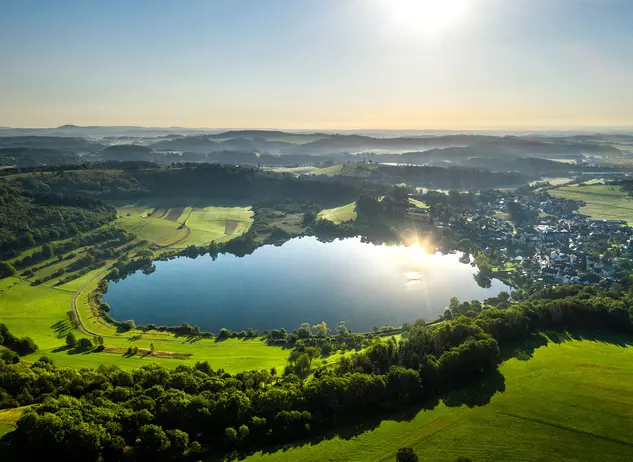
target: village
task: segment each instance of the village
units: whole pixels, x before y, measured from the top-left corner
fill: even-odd
[[[633,266],[633,230],[624,220],[597,220],[578,213],[579,201],[553,197],[545,191],[519,190],[513,191],[496,191],[473,195],[473,203],[466,205],[438,205],[433,203],[434,195],[417,195],[413,197],[432,203],[428,208],[413,207],[408,210],[411,214],[427,216],[433,225],[444,230],[448,228],[459,250],[485,255],[493,270],[493,277],[515,287],[524,289],[562,284],[598,284],[607,288],[622,282],[628,277]]]

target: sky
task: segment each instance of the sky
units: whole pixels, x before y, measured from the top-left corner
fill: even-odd
[[[633,127],[633,0],[163,0],[0,0],[0,126],[25,127],[51,127],[66,124],[206,127],[211,128],[366,129],[520,129]]]

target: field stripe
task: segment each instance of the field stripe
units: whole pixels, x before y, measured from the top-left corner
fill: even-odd
[[[633,447],[633,443],[587,431],[582,430],[556,423],[540,419],[527,417],[512,413],[500,411],[497,413],[510,417],[538,424],[549,426],[554,428],[568,431],[582,435],[587,436],[630,447]]]

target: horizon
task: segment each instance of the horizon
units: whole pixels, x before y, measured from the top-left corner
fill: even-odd
[[[305,131],[416,130],[498,131],[601,130],[629,130],[633,123],[633,3],[622,0],[388,0],[306,1],[274,0],[264,3],[246,0],[192,1],[183,6],[166,0],[129,3],[121,1],[87,3],[74,0],[42,3],[28,0],[8,3],[0,20],[0,42],[13,44],[0,49],[5,70],[0,95],[0,127],[59,127],[71,121],[80,126],[203,127],[286,127],[265,129]]]
[[[166,130],[212,131],[217,133],[243,131],[263,131],[305,134],[354,134],[370,132],[415,133],[426,133],[430,135],[447,134],[480,134],[491,133],[513,135],[525,135],[533,133],[606,134],[628,134],[633,131],[633,125],[627,126],[606,126],[550,127],[546,128],[528,127],[463,129],[459,128],[445,128],[441,129],[423,128],[382,128],[378,127],[358,128],[299,128],[277,127],[197,127],[173,125],[169,126],[117,125],[88,125],[65,124],[57,126],[20,127],[0,125],[0,130],[59,130],[64,129],[68,130],[77,129],[131,129]]]

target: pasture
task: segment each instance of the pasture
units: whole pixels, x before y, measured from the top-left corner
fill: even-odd
[[[318,219],[323,219],[331,221],[336,224],[339,224],[348,221],[354,221],[357,217],[357,213],[355,209],[356,205],[356,201],[336,208],[322,210],[318,215]]]
[[[580,461],[630,461],[633,444],[630,421],[633,410],[633,348],[629,339],[580,340],[560,338],[536,349],[530,358],[530,349],[500,365],[500,375],[478,387],[449,395],[431,410],[421,410],[415,415],[397,415],[365,430],[357,428],[340,429],[321,442],[301,444],[271,453],[258,453],[247,458],[248,462],[291,461],[394,461],[398,447],[411,446],[422,461],[454,461],[461,455],[476,461],[511,460],[516,461],[551,460]]]
[[[204,246],[209,244],[213,241],[220,242],[232,239],[248,231],[253,220],[253,213],[250,207],[228,207],[208,206],[198,207],[186,206],[168,207],[163,204],[158,204],[154,207],[141,204],[130,204],[118,207],[119,220],[121,225],[141,239],[146,240],[160,247],[184,248],[190,245]]]
[[[585,202],[587,204],[579,208],[579,213],[595,219],[619,219],[624,220],[631,224],[633,223],[633,201],[629,195],[619,186],[599,184],[594,184],[586,186],[574,185],[548,190],[553,197],[561,197]]]
[[[18,420],[22,413],[22,410],[27,407],[23,407],[21,408],[14,408],[4,409],[0,410],[0,437],[14,430],[15,430],[17,420]]]
[[[323,167],[317,166],[285,167],[273,168],[273,171],[284,173],[291,173],[299,175],[301,174],[334,176],[340,174],[345,166],[342,164],[336,164],[338,165],[326,166]]]
[[[414,207],[422,209],[426,209],[429,208],[428,205],[421,201],[416,199],[410,198],[409,199],[409,203]]]
[[[208,245],[211,241],[221,242],[226,241],[243,234],[248,231],[253,221],[253,212],[250,207],[204,207],[202,208],[193,208],[185,222],[186,227],[190,229],[190,234],[182,241],[177,244],[177,247],[185,247],[189,245]]]

